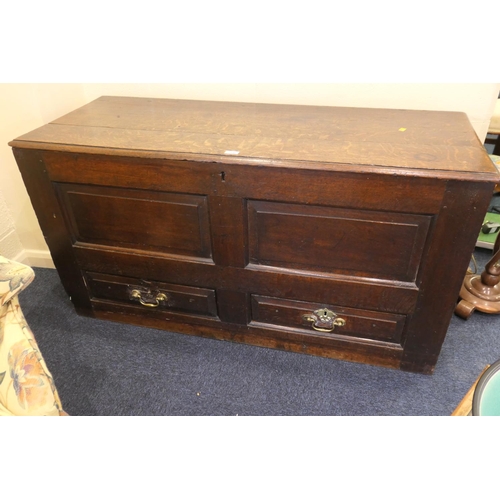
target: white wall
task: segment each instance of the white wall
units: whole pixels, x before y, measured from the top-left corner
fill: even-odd
[[[80,84],[44,84],[0,84],[0,212],[0,253],[7,257],[19,260],[34,266],[53,267],[50,255],[28,196],[8,142],[20,135],[40,126],[77,107],[86,103],[83,89]]]
[[[462,111],[467,113],[472,124],[481,140],[485,137],[489,122],[500,88],[500,84],[469,84],[465,83],[445,84],[378,84],[358,83],[354,84],[338,83],[296,84],[265,83],[205,84],[192,83],[188,84],[83,84],[84,92],[89,101],[103,95],[119,95],[161,97],[169,97],[183,99],[198,99],[276,103],[388,108]]]
[[[489,122],[500,88],[499,84],[485,83],[457,84],[371,84],[365,83],[349,84],[343,83],[297,84],[259,83],[119,84],[112,83],[102,84],[85,83],[81,84],[29,84],[0,84],[0,252],[10,258],[16,258],[34,266],[52,267],[50,256],[10,148],[7,143],[11,140],[64,114],[102,95],[119,95],[257,102],[344,106],[463,111],[467,114],[481,141],[485,138]]]

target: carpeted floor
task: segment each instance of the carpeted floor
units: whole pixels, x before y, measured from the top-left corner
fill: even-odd
[[[72,415],[262,415],[389,416],[450,415],[484,367],[500,358],[500,317],[475,312],[468,321],[453,317],[435,372],[430,376],[226,342],[91,319],[78,316],[66,295],[55,270],[35,268],[36,279],[20,296],[21,305],[54,378],[66,411]],[[489,260],[492,252],[478,249],[476,255],[480,267]]]

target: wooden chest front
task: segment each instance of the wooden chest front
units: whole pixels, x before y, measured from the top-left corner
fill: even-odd
[[[435,367],[483,217],[499,176],[463,114],[389,110],[372,110],[104,97],[12,142],[15,155],[60,277],[79,314],[215,338],[427,373]]]

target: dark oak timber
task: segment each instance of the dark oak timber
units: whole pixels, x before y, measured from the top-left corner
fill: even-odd
[[[116,97],[102,97],[10,143],[63,285],[80,314],[183,333],[424,373],[433,373],[483,217],[500,177],[464,113],[215,102]]]
[[[72,247],[71,237],[66,224],[64,223],[63,210],[57,199],[55,191],[49,177],[42,155],[39,151],[30,150],[14,149],[14,153],[17,163],[22,166],[21,173],[47,244],[51,252],[52,259],[67,293],[79,311],[85,310],[90,313],[90,301],[81,270],[77,263]]]

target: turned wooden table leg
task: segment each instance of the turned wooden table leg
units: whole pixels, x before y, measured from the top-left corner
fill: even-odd
[[[500,232],[495,241],[493,256],[486,265],[484,271],[480,274],[469,274],[465,277],[459,294],[460,300],[455,309],[455,313],[464,319],[468,319],[475,310],[491,314],[496,314],[500,313]]]

